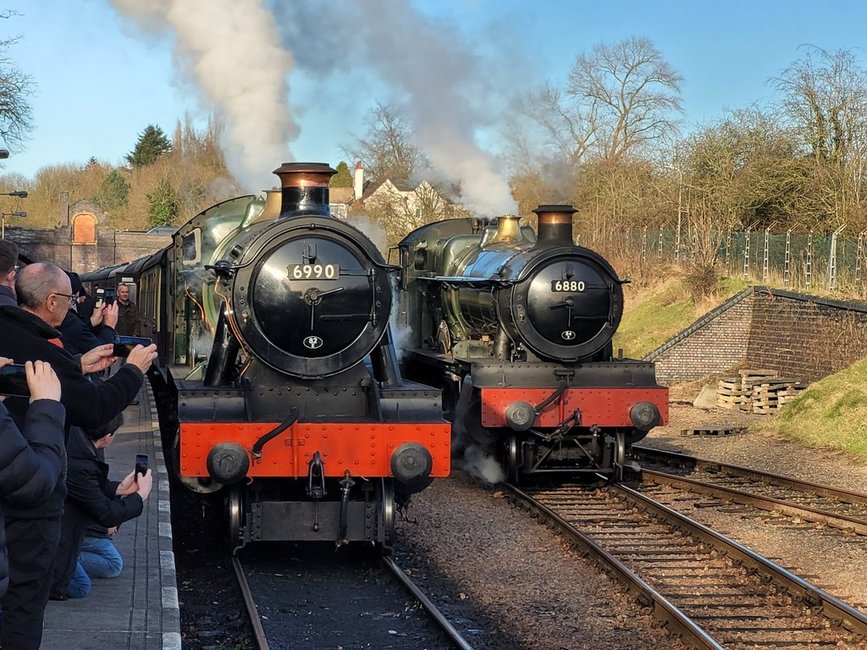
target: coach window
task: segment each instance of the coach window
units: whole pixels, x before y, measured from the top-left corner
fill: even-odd
[[[72,235],[73,244],[97,244],[96,231],[96,217],[90,213],[81,213],[73,216]]]

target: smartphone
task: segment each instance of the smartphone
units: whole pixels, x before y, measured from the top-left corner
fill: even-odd
[[[0,395],[15,397],[30,397],[30,391],[26,379],[25,368],[23,364],[11,364],[0,368]]]
[[[152,340],[150,338],[129,336],[115,336],[113,355],[117,357],[127,357],[133,348],[137,345],[148,346],[152,344]]]
[[[101,309],[105,304],[105,289],[101,288],[96,288],[96,294],[95,309]]]
[[[148,455],[142,454],[137,454],[135,464],[135,473],[136,479],[139,474],[145,475],[148,469],[149,459]]]

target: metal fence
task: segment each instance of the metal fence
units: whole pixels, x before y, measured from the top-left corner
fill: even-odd
[[[790,230],[783,233],[773,233],[769,230],[743,231],[715,231],[713,237],[716,260],[721,270],[731,276],[739,276],[754,282],[771,284],[795,290],[823,290],[864,297],[867,293],[867,230],[854,237],[843,237],[842,228],[831,234],[797,233]],[[678,244],[675,230],[657,230],[645,228],[641,230],[623,230],[611,229],[607,232],[589,232],[578,234],[578,243],[612,256],[622,256],[643,262],[687,263],[696,258],[702,246],[697,236],[683,233]]]

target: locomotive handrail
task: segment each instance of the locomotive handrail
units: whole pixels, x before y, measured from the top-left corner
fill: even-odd
[[[513,280],[498,278],[485,278],[454,276],[435,276],[433,277],[420,277],[417,279],[448,284],[458,284],[472,286],[484,286],[495,285],[504,287],[513,285],[517,282]]]

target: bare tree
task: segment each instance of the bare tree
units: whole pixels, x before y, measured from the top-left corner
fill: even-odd
[[[570,73],[567,93],[575,99],[577,108],[592,120],[591,124],[601,156],[607,161],[618,161],[637,148],[676,130],[676,114],[681,110],[680,91],[681,78],[647,38],[633,37],[611,45],[603,44],[595,46],[589,54],[583,54],[578,57]]]
[[[366,172],[374,181],[390,178],[398,182],[408,182],[420,168],[426,166],[426,159],[421,150],[411,143],[411,130],[406,124],[398,108],[379,103],[369,112],[367,120],[368,130],[366,136],[358,139],[352,148],[344,150],[351,159],[364,162]]]
[[[27,98],[33,93],[34,83],[32,77],[24,73],[19,69],[8,55],[9,49],[19,38],[7,38],[0,40],[0,137],[5,141],[5,145],[14,149],[20,148],[27,137],[32,128],[32,110]],[[1,19],[8,19],[16,14],[11,11],[2,11],[0,15]]]
[[[812,46],[802,59],[797,60],[779,77],[774,80],[783,94],[781,106],[782,113],[800,136],[802,151],[812,159],[816,197],[825,208],[825,229],[830,230],[843,223],[865,223],[865,208],[863,196],[867,158],[867,73],[858,65],[853,53],[847,50],[827,51]]]
[[[510,138],[514,149],[522,151],[524,165],[535,158],[558,160],[574,167],[583,161],[588,150],[593,144],[597,126],[596,117],[591,106],[585,113],[584,107],[575,103],[565,91],[546,82],[540,89],[531,92],[519,101],[518,110],[532,121],[540,132],[537,155],[530,154],[532,136],[519,129],[512,130]]]
[[[612,44],[601,44],[578,56],[564,85],[546,84],[524,96],[518,104],[518,112],[522,118],[507,133],[513,171],[512,188],[523,212],[538,196],[557,196],[559,200],[573,202],[580,211],[580,222],[592,225],[593,238],[605,237],[614,229],[632,226],[639,227],[658,217],[663,198],[654,180],[651,163],[676,135],[678,114],[681,109],[679,76],[648,39],[635,37]]]

